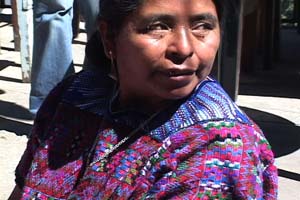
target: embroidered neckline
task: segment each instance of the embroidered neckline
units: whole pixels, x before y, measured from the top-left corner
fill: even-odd
[[[171,134],[179,130],[195,124],[205,123],[209,121],[218,121],[223,120],[253,125],[250,120],[238,107],[230,98],[222,88],[215,80],[208,78],[200,83],[193,93],[180,105],[178,107],[174,106],[175,111],[170,111],[169,115],[166,121],[162,120],[164,113],[157,117],[159,120],[164,121],[161,125],[159,122],[154,122],[142,128],[154,138],[161,141],[163,140]],[[137,111],[130,110],[126,112],[124,111],[115,113],[111,113],[109,107],[112,94],[112,90],[114,82],[109,77],[102,73],[96,73],[89,71],[82,71],[77,76],[74,81],[68,89],[63,98],[64,103],[70,104],[82,110],[94,113],[100,116],[104,116],[112,121],[123,124],[132,128],[136,127],[149,116],[147,116]]]
[[[91,162],[89,162],[92,160],[94,153],[93,153],[98,143],[98,139],[95,139],[94,143],[90,151],[89,150],[88,158],[90,161],[88,161],[90,167],[91,167],[97,163],[101,163],[99,164],[103,167],[107,163],[110,156],[113,153],[120,147],[124,144],[141,130],[142,130],[144,126],[145,126],[149,123],[161,112],[161,110],[156,112],[150,116],[144,121],[136,128],[132,131],[126,136],[116,144],[112,146],[106,151],[105,151],[104,155],[101,156],[95,160]]]

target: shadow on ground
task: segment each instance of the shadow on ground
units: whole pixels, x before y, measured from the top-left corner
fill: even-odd
[[[19,136],[26,135],[28,136],[30,134],[32,127],[32,125],[30,124],[18,121],[19,120],[26,120],[31,121],[33,118],[32,114],[25,108],[21,106],[14,103],[2,101],[0,99],[0,130],[4,130],[10,132],[12,132]]]
[[[0,60],[0,70],[6,69],[5,68],[10,66],[15,67],[21,67],[21,65],[11,61],[5,60]]]
[[[5,22],[11,24],[11,14],[0,14],[0,20],[1,22]]]
[[[29,136],[30,133],[33,125],[25,123],[13,120],[0,117],[0,130],[4,130],[10,132],[12,132],[19,136],[23,136],[24,135]]]
[[[0,115],[5,117],[18,119],[25,120],[32,120],[33,118],[32,114],[25,108],[21,106],[14,103],[3,101],[0,100]]]
[[[293,172],[285,171],[287,170],[278,169],[278,173],[280,177],[282,177],[290,179],[297,181],[300,181],[300,174],[298,174]]]
[[[18,83],[22,83],[24,82],[20,79],[7,77],[1,76],[0,75],[0,80],[5,81],[14,82]],[[1,95],[1,91],[0,93]]]
[[[14,48],[6,47],[1,46],[1,50],[11,51],[15,51],[15,49]],[[15,41],[10,41],[13,43]],[[0,28],[1,28],[1,27],[0,26]]]
[[[281,117],[265,112],[258,110],[242,107],[242,109],[246,112],[248,116],[256,122],[263,131],[266,137],[270,143],[272,147],[275,157],[280,157],[292,153],[300,148],[300,127],[289,121]]]
[[[13,62],[6,60],[0,60],[0,71],[3,70],[8,67],[20,67],[21,69],[21,65],[14,62]],[[18,83],[22,83],[22,80],[20,79],[8,77],[0,76],[0,80],[14,82]]]

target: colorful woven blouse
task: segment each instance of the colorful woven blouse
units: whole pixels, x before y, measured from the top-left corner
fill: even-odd
[[[230,99],[217,82],[209,78],[199,84],[193,93],[185,99],[176,102],[167,109],[156,116],[144,126],[138,129],[137,133],[109,156],[107,163],[97,162],[111,147],[116,145],[127,135],[150,117],[133,109],[118,111],[112,110],[113,81],[100,73],[95,73],[84,71],[62,82],[51,92],[38,113],[33,131],[24,154],[16,170],[16,181],[23,193],[22,199],[172,199],[201,199],[205,200],[214,199],[267,199],[277,199],[277,170],[274,164],[274,158],[270,146],[261,131]]]

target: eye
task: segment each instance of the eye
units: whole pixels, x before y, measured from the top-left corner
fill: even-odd
[[[202,22],[197,22],[193,23],[191,27],[192,33],[196,35],[197,36],[202,37],[206,36],[209,32],[210,31],[214,29],[214,26],[211,24],[210,23],[201,21]]]
[[[157,22],[153,22],[148,25],[141,31],[143,34],[147,34],[152,37],[157,38],[161,38],[165,36],[171,29],[171,27],[167,24],[160,21],[155,21]]]
[[[154,31],[160,31],[169,30],[170,28],[168,25],[162,22],[154,22],[147,26],[147,29],[149,32]]]

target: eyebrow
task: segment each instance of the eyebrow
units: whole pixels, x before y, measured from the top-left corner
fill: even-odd
[[[174,17],[173,15],[165,14],[154,14],[152,15],[143,17],[140,24],[148,24],[157,21],[163,21],[173,23],[175,23]],[[211,22],[213,24],[217,24],[218,22],[218,18],[210,13],[199,13],[201,14],[197,14],[190,17],[189,21],[191,22],[195,21],[199,21],[203,20]]]
[[[219,23],[219,22],[218,18],[214,15],[213,15],[210,13],[203,13],[199,14],[192,16],[190,20],[191,22],[196,21],[200,21],[202,20],[211,22],[214,26],[215,25],[218,23]]]
[[[152,15],[151,15],[143,17],[140,24],[148,24],[156,21],[160,21],[169,22],[171,23],[175,21],[173,16],[172,15],[164,14],[154,14]]]

